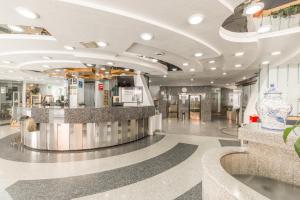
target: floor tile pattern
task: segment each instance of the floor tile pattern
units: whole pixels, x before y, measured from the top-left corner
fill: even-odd
[[[202,200],[202,183],[199,183],[188,191],[177,198],[174,200]]]

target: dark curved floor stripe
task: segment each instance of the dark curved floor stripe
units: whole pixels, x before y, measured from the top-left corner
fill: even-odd
[[[241,144],[239,140],[225,140],[219,139],[220,144],[222,147],[231,146],[241,146]]]
[[[102,148],[94,150],[85,151],[69,152],[56,152],[38,151],[32,150],[25,148],[18,142],[19,140],[20,133],[16,133],[8,136],[4,138],[0,139],[0,158],[8,160],[20,162],[41,163],[48,163],[67,162],[76,161],[89,160],[108,157],[123,154],[142,149],[151,145],[159,141],[165,137],[164,135],[159,135],[149,136],[140,140],[122,145],[112,147],[108,148]]]
[[[195,186],[185,193],[175,199],[176,200],[202,200],[202,184],[201,182]]]
[[[43,199],[68,200],[73,198],[77,198],[107,191],[135,183],[151,177],[161,173],[177,165],[185,160],[195,152],[198,147],[195,145],[179,143],[171,149],[164,153],[158,156],[133,165],[103,172],[79,176],[53,179],[31,180],[22,180],[17,182],[6,189],[13,199],[17,200],[36,199]]]

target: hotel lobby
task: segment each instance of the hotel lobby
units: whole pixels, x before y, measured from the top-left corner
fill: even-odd
[[[154,1],[118,0],[2,0],[0,30],[0,200],[88,200],[92,199],[131,200],[300,200],[300,0],[172,0]]]

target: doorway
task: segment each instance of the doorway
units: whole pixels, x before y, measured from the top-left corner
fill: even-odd
[[[192,120],[201,120],[201,95],[189,95],[189,118]]]

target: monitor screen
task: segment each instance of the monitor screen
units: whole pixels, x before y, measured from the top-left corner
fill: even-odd
[[[134,77],[132,76],[118,76],[117,79],[118,87],[132,87],[136,86],[134,84]]]

